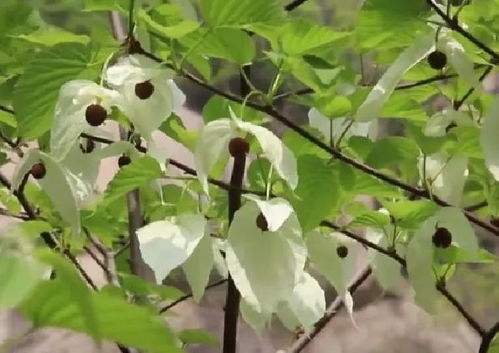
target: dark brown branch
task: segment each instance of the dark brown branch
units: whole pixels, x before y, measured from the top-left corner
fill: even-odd
[[[183,302],[194,296],[193,295],[192,292],[183,296],[169,304],[159,310],[160,313],[163,313],[171,309],[182,302]],[[227,279],[222,279],[220,280],[208,285],[205,289],[205,290],[213,288],[221,285],[227,282]]]
[[[429,6],[431,6],[436,13],[443,19],[450,29],[460,34],[471,42],[476,46],[491,56],[493,60],[490,62],[493,64],[497,64],[499,61],[499,54],[497,53],[459,25],[457,18],[451,18],[431,0],[426,0]]]
[[[496,335],[499,334],[499,322],[497,322],[491,329],[486,332],[482,339],[478,353],[487,353]]]
[[[487,201],[483,201],[476,204],[465,207],[465,211],[466,210],[470,212],[473,212],[478,210],[482,208],[487,206],[488,204],[488,202]]]
[[[315,338],[336,315],[341,307],[343,306],[343,302],[342,298],[338,296],[329,306],[326,311],[322,318],[314,324],[313,328],[309,331],[304,333],[299,339],[295,341],[293,345],[288,352],[291,353],[296,353],[300,352]],[[369,278],[372,273],[371,267],[367,267],[355,278],[348,288],[349,293],[353,293]]]
[[[308,0],[294,0],[285,6],[284,9],[289,12],[292,11],[300,6]]]
[[[475,87],[471,87],[463,96],[462,98],[457,101],[455,101],[453,106],[455,110],[459,110],[461,107],[465,102],[472,94],[475,90]],[[479,78],[479,82],[482,83],[485,78],[489,75],[493,68],[493,66],[488,66],[486,69]]]

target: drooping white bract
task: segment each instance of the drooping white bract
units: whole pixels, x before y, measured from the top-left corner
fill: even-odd
[[[74,234],[80,234],[80,223],[79,210],[92,193],[91,186],[84,180],[70,171],[69,169],[48,155],[38,150],[33,149],[28,151],[16,167],[12,181],[12,190],[17,190],[26,174],[29,173],[32,166],[37,163],[41,162],[45,165],[46,175],[38,181],[42,188],[47,193],[55,208],[64,220],[70,224]]]
[[[293,154],[282,142],[282,141],[269,130],[261,126],[255,125],[251,123],[242,121],[231,112],[231,118],[225,118],[212,121],[203,127],[197,141],[195,152],[195,160],[198,177],[202,185],[204,191],[208,194],[208,174],[217,161],[224,155],[229,156],[228,147],[229,142],[233,137],[244,136],[248,133],[255,136],[263,151],[263,157],[267,158],[274,168],[279,176],[288,182],[290,187],[294,189],[298,185],[298,180],[296,160]]]
[[[371,91],[366,99],[357,110],[354,120],[359,121],[369,121],[377,118],[383,106],[395,89],[398,83],[406,72],[423,59],[431,52],[435,49],[435,37],[434,33],[430,33],[416,39],[411,46],[404,50],[400,55],[386,71],[378,82]]]
[[[174,217],[170,217],[162,221],[153,222],[137,230],[137,235],[140,246],[141,253],[144,260],[154,272],[156,280],[159,284],[169,274],[171,270],[184,263],[193,253],[205,234],[206,220],[204,216],[200,214],[184,214]]]
[[[401,265],[395,260],[371,248],[368,251],[368,259],[375,277],[383,289],[388,290],[394,289],[399,284],[402,279],[401,272]],[[385,226],[385,230],[372,228],[367,228],[365,235],[366,239],[376,244],[382,248],[387,249],[390,244],[389,239],[387,239],[386,234],[393,234],[394,229],[393,225]],[[400,254],[399,249],[396,252]]]
[[[214,243],[215,239],[211,238],[209,234],[206,234],[199,242],[190,256],[184,263],[182,267],[192,291],[194,300],[198,302],[200,301],[204,293],[206,287],[208,283],[210,274],[215,262],[215,258],[216,254],[219,250]]]
[[[459,76],[467,83],[473,87],[477,88],[480,84],[480,82],[475,72],[474,63],[468,56],[464,48],[457,40],[452,37],[452,31],[450,30],[443,29],[437,43],[437,49],[445,53],[449,62],[454,68]]]
[[[350,120],[346,118],[341,118],[329,119],[315,108],[311,108],[308,114],[309,122],[310,126],[319,130],[328,141],[332,137],[333,142],[338,140],[349,124]],[[353,122],[352,126],[348,129],[344,135],[344,138],[347,139],[352,136],[360,136],[367,137],[374,141],[377,133],[376,121],[369,121],[367,122]]]
[[[344,304],[352,318],[353,310],[353,299],[348,289],[348,287],[356,272],[356,262],[359,249],[358,244],[340,233],[323,234],[317,231],[312,231],[306,235],[306,242],[310,260],[314,267],[329,280],[343,300]],[[338,246],[346,246],[349,252],[345,258],[340,258],[337,253]]]
[[[300,280],[296,285],[291,295],[287,301],[283,302],[279,305],[277,314],[282,323],[289,329],[293,331],[297,327],[302,327],[309,330],[324,314],[326,309],[325,297],[324,292],[317,281],[307,272],[303,272]]]
[[[474,261],[479,259],[479,248],[475,232],[464,215],[461,209],[454,207],[445,207],[438,210],[435,215],[427,219],[417,231],[413,235],[408,245],[406,254],[407,268],[410,281],[415,292],[416,303],[429,312],[433,312],[435,309],[434,305],[438,295],[435,285],[436,280],[433,269],[435,248],[432,239],[435,232],[438,227],[446,228],[452,234],[452,245],[457,247],[464,251],[469,257],[470,261]]]
[[[452,124],[454,123],[458,126],[472,126],[473,122],[471,118],[464,112],[456,111],[452,109],[446,109],[433,115],[428,121],[423,131],[425,136],[436,137],[445,136],[447,133],[446,129]]]
[[[482,119],[483,124],[481,130],[480,139],[480,143],[483,150],[486,164],[490,172],[495,180],[499,181],[499,145],[497,135],[497,131],[499,131],[499,95],[493,101]]]
[[[105,79],[108,84],[119,92],[123,96],[122,108],[127,117],[142,136],[148,141],[153,131],[157,130],[160,126],[172,113],[180,108],[185,101],[185,96],[176,85],[172,79],[174,75],[173,71],[154,61],[140,54],[135,54],[121,58],[113,65],[108,68],[105,74]],[[145,99],[139,98],[136,93],[136,85],[145,82],[149,82],[153,87],[153,91],[151,96]]]
[[[226,261],[229,272],[243,299],[252,307],[255,312],[262,314],[275,312],[279,302],[287,300],[302,276],[307,254],[298,220],[294,212],[289,212],[287,218],[283,219],[283,209],[290,207],[287,201],[283,199],[277,198],[270,201],[261,201],[257,203],[253,201],[247,201],[235,214],[233,221],[230,226],[226,246]],[[274,230],[262,231],[256,224],[256,219],[261,211]]]
[[[433,193],[440,198],[452,204],[459,204],[466,179],[468,175],[468,157],[461,155],[448,156],[445,152],[439,152],[429,156],[421,156],[418,163],[421,181],[425,177],[432,181],[431,188]]]
[[[55,116],[51,131],[50,146],[50,152],[55,160],[62,160],[78,141],[82,132],[91,133],[98,129],[88,124],[85,115],[88,105],[97,104],[101,106],[110,114],[113,106],[118,106],[121,101],[120,93],[107,89],[91,81],[85,80],[74,80],[66,83],[61,87],[57,104],[55,110]]]

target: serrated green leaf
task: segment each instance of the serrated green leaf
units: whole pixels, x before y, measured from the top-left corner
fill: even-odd
[[[28,64],[23,74],[15,86],[13,103],[16,114],[19,135],[27,139],[33,139],[39,137],[51,127],[53,113],[60,87],[63,83],[80,76],[88,68],[91,54],[89,48],[81,44],[71,43],[63,43],[41,52]]]
[[[213,27],[222,26],[231,26],[240,27],[261,22],[272,22],[281,19],[284,13],[280,2],[276,0],[201,0],[201,12],[208,25]]]
[[[338,180],[338,176],[333,166],[328,164],[328,162],[312,155],[304,155],[298,159],[298,168],[299,182],[295,191],[296,197],[291,201],[298,216],[301,225],[305,231],[315,228],[323,219],[327,218],[334,208],[338,203],[341,191],[341,186]]]
[[[390,212],[390,214],[394,219],[397,226],[411,229],[416,228],[424,221],[438,210],[438,206],[433,202],[429,200],[417,200],[415,201],[404,200],[395,202],[386,201],[382,201],[383,206]]]
[[[123,167],[115,176],[107,188],[105,193],[106,201],[108,203],[124,195],[129,192],[142,186],[156,179],[161,177],[162,173],[160,166],[153,158],[147,156],[133,161],[128,165]]]
[[[157,22],[143,10],[139,10],[137,14],[138,18],[144,22],[150,30],[166,37],[175,39],[180,38],[196,30],[200,25],[198,22],[187,20],[174,25],[169,26],[165,26]]]
[[[417,145],[413,140],[403,137],[398,137],[392,136],[376,141],[369,154],[366,161],[368,164],[375,168],[383,168],[388,166],[395,165],[405,161],[410,161],[413,165],[415,160],[419,157],[420,153],[419,147]],[[413,168],[416,168],[415,164]]]
[[[155,353],[181,353],[172,333],[161,317],[146,308],[128,303],[123,299],[105,293],[95,292],[86,289],[89,293],[96,316],[97,324],[100,329],[100,338],[115,341],[124,345],[146,350]],[[35,288],[34,294],[22,304],[21,311],[26,317],[32,320],[36,327],[53,327],[66,328],[78,332],[90,334],[84,324],[83,313],[75,302],[73,297],[67,289],[67,285],[58,280],[43,282]]]

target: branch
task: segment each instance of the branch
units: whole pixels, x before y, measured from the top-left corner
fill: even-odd
[[[482,339],[478,353],[487,353],[495,337],[499,332],[499,322],[497,322],[490,330],[486,332]]]
[[[463,96],[459,101],[454,102],[454,110],[459,110],[461,107],[469,97],[475,91],[475,87],[471,87]],[[479,82],[482,83],[485,78],[489,75],[493,68],[493,66],[488,66],[486,69],[479,78]]]
[[[445,21],[449,28],[466,38],[476,46],[491,56],[493,60],[490,62],[493,64],[497,64],[499,61],[499,54],[490,48],[459,25],[457,18],[451,18],[431,0],[426,0],[429,6],[433,8],[441,18]]]
[[[330,304],[322,318],[314,324],[313,328],[309,331],[304,333],[299,339],[294,342],[293,346],[289,349],[288,353],[297,353],[302,351],[325,327],[336,315],[338,311],[343,305],[343,301],[340,296],[337,296],[335,300]],[[349,293],[353,293],[369,278],[372,273],[372,269],[370,267],[366,267],[353,281],[348,288]]]
[[[410,83],[398,85],[394,90],[403,90],[412,88],[420,86],[439,81],[441,81],[457,77],[457,74],[440,74],[422,80]],[[310,94],[314,93],[314,90],[310,88],[304,88],[293,91],[285,92],[277,95],[273,97],[273,102],[282,100],[292,96],[297,96]],[[367,87],[372,87],[371,85]]]
[[[289,11],[288,12],[292,11],[300,6],[308,0],[295,0],[291,2],[284,7],[285,11]]]
[[[159,312],[163,313],[171,309],[182,302],[194,296],[190,293],[183,296],[169,304],[162,308],[161,308]],[[205,287],[205,290],[213,288],[221,285],[227,282],[227,279],[222,279],[209,285]]]
[[[353,239],[374,250],[380,252],[398,262],[402,267],[407,268],[406,260],[401,257],[394,251],[389,251],[380,247],[376,244],[371,242],[370,241],[359,236],[328,221],[323,221],[321,225],[337,230],[346,236]],[[456,309],[465,319],[468,323],[479,335],[483,337],[485,333],[485,331],[477,321],[466,310],[460,302],[441,284],[437,284],[436,288]]]

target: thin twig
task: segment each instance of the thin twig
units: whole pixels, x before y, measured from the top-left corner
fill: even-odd
[[[491,329],[486,332],[482,339],[478,353],[487,353],[496,335],[499,334],[499,322],[497,322]]]
[[[343,306],[343,300],[339,295],[329,306],[326,311],[322,318],[314,324],[313,328],[309,331],[304,333],[299,339],[294,342],[293,346],[289,349],[288,353],[297,353],[303,350],[325,327],[336,315],[341,307]],[[372,273],[372,269],[369,267],[367,267],[355,278],[348,288],[349,293],[353,293],[369,278]]]
[[[171,303],[160,309],[159,313],[163,313],[171,309],[182,302],[186,301],[187,300],[193,296],[192,292],[179,298]],[[222,279],[220,280],[215,282],[205,287],[205,290],[207,290],[221,285],[227,282],[227,279]]]
[[[473,86],[464,94],[462,98],[457,101],[455,101],[453,106],[455,110],[459,110],[461,107],[470,96],[475,91],[476,87]],[[489,75],[493,68],[493,66],[488,66],[486,69],[479,78],[479,82],[482,83],[485,78]]]

